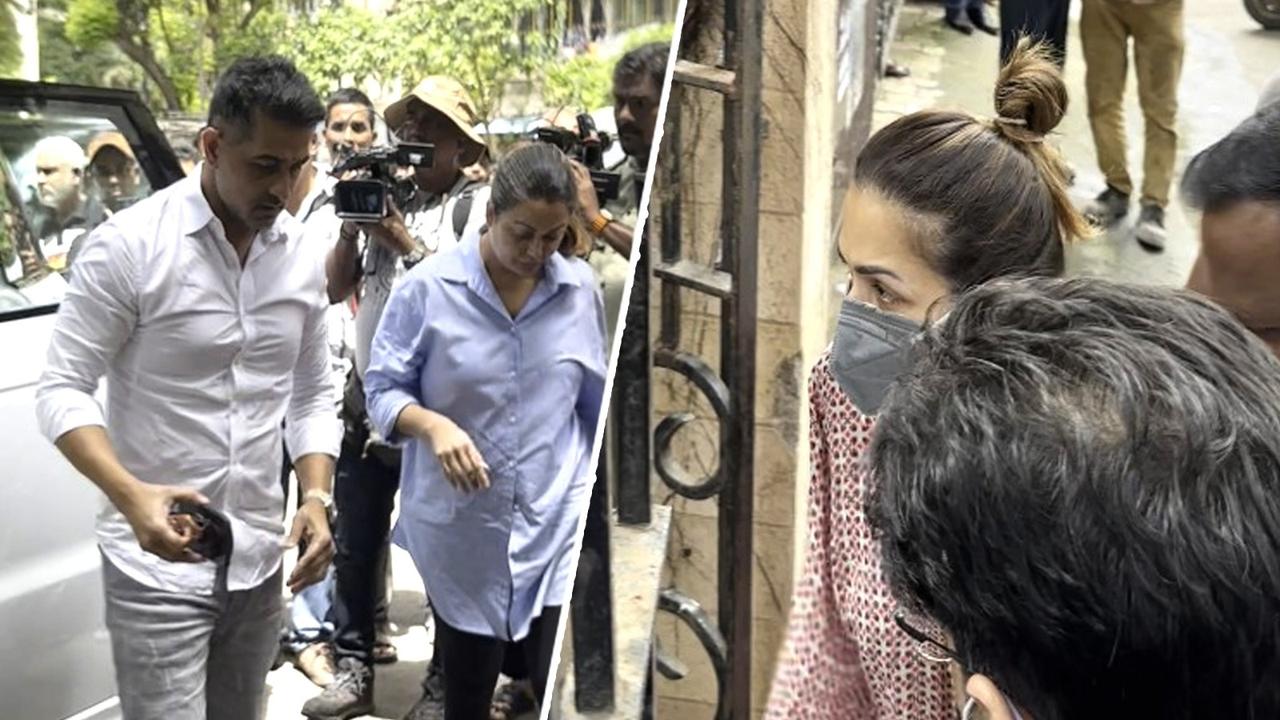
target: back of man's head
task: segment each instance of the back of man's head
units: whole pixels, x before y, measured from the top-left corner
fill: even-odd
[[[1035,279],[982,286],[957,299],[952,311],[921,340],[878,422],[871,458],[877,485],[868,510],[883,543],[886,576],[900,599],[947,630],[965,671],[986,675],[1035,720],[1133,717],[1165,720],[1275,718],[1280,711],[1280,362],[1225,311],[1187,292],[1124,286],[1097,280]]]
[[[1241,123],[1225,137],[1198,154],[1189,162],[1182,181],[1182,192],[1189,206],[1209,212],[1225,210],[1242,201],[1280,203],[1280,102],[1263,108]]]
[[[615,66],[613,76],[614,85],[630,82],[637,82],[647,78],[651,80],[660,93],[664,82],[666,68],[670,47],[669,43],[655,42],[640,46],[624,54]]]
[[[256,113],[288,126],[303,128],[313,128],[325,119],[325,108],[307,78],[287,59],[277,56],[241,58],[232,63],[219,78],[210,102],[208,123],[212,126],[243,133],[250,129]]]

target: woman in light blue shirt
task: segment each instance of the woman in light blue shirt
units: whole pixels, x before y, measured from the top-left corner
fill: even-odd
[[[485,232],[452,250],[432,256],[414,268],[393,292],[375,337],[366,382],[370,417],[384,436],[405,444],[401,512],[393,540],[410,552],[423,578],[436,618],[436,638],[444,661],[446,720],[485,720],[507,644],[521,640],[539,698],[545,689],[559,615],[576,562],[573,550],[594,477],[590,457],[606,372],[603,306],[590,266],[573,256],[580,242],[575,184],[568,160],[554,147],[536,143],[511,152],[494,174]]]

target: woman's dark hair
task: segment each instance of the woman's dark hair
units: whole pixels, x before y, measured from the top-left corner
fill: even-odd
[[[562,254],[576,256],[584,254],[589,245],[589,239],[577,219],[579,208],[576,183],[572,168],[566,156],[555,146],[544,143],[528,143],[516,147],[499,162],[492,178],[490,199],[495,215],[499,215],[525,202],[533,200],[566,205],[574,219],[560,249]]]
[[[232,63],[219,78],[210,103],[208,125],[243,132],[251,129],[255,111],[281,123],[301,128],[313,128],[325,119],[325,109],[307,78],[287,59],[277,56],[241,58]]]
[[[1067,111],[1067,89],[1048,49],[1023,38],[1000,72],[995,89],[995,120],[985,121],[963,112],[928,110],[900,118],[877,132],[858,156],[855,173],[856,187],[877,193],[899,206],[909,215],[921,253],[956,292],[997,277],[1009,275],[1062,275],[1065,241],[1086,236],[1089,228],[1068,197],[1065,168],[1056,151],[1045,144],[1045,136],[1057,126]]]
[[[1088,279],[1023,278],[989,283],[957,296],[946,319],[931,327],[913,348],[910,368],[892,389],[877,423],[868,466],[875,480],[867,511],[883,552],[885,578],[903,604],[945,629],[965,671],[986,674],[1035,720],[1135,717],[1168,720],[1280,718],[1280,364],[1262,343],[1220,307],[1192,293]]]
[[[1237,203],[1247,201],[1280,204],[1280,105],[1273,105],[1259,111],[1236,127],[1225,137],[1195,156],[1188,165],[1182,180],[1182,193],[1189,206],[1211,212],[1224,210]]]
[[[329,114],[335,106],[343,104],[358,104],[364,106],[369,112],[370,128],[376,127],[376,115],[372,101],[365,93],[355,88],[340,88],[328,97],[325,104],[325,118],[327,122]]]

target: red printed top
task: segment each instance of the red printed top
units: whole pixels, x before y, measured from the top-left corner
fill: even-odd
[[[861,463],[869,443],[875,420],[860,413],[832,376],[829,350],[816,364],[809,384],[811,479],[808,506],[808,546],[804,574],[794,595],[787,640],[777,671],[765,717],[771,720],[954,720],[956,713],[952,698],[950,675],[945,665],[931,663],[918,655],[915,644],[892,621],[896,605],[882,576],[879,544],[874,541],[862,506],[869,492]]]

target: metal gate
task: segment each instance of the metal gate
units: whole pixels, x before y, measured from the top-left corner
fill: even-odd
[[[685,33],[692,18],[722,20],[721,46],[711,54],[723,60],[715,67],[680,59],[674,68],[657,177],[650,195],[650,215],[659,230],[655,245],[643,236],[613,386],[609,442],[604,443],[600,473],[611,481],[598,483],[588,518],[573,612],[577,709],[607,711],[613,703],[614,672],[608,542],[611,505],[621,525],[649,525],[654,476],[681,498],[717,502],[717,617],[713,620],[697,601],[676,587],[661,592],[658,610],[673,614],[690,628],[709,656],[718,682],[716,720],[749,720],[752,716],[752,601],[757,289],[762,128],[763,1],[757,0],[687,0]],[[688,257],[679,192],[659,193],[657,187],[674,189],[694,179],[682,176],[683,93],[719,93],[723,107],[723,133],[705,142],[720,149],[722,174],[717,262],[707,265]],[[837,160],[852,158],[866,137],[882,49],[884,6],[900,0],[839,0],[841,38],[852,85],[837,110]],[[696,420],[691,408],[664,416],[650,434],[654,370],[676,373],[696,389],[714,412],[719,443],[715,468],[695,480],[677,462],[673,444],[678,432]],[[681,348],[681,293],[710,298],[719,303],[719,367]],[[651,668],[674,681],[683,677],[683,662],[654,650]],[[651,300],[657,301],[658,327],[651,327]],[[649,712],[652,717],[652,678],[649,674]]]
[[[680,184],[681,92],[714,92],[722,96],[724,128],[720,141],[722,173],[719,261],[709,267],[684,257],[679,196],[651,204],[651,215],[660,217],[661,235],[656,259],[647,237],[642,243],[616,374],[612,415],[617,441],[609,448],[620,460],[616,468],[616,503],[619,523],[642,524],[650,522],[650,482],[654,475],[679,495],[694,500],[715,500],[718,505],[718,618],[713,622],[697,601],[675,588],[662,592],[658,610],[674,614],[691,628],[709,654],[719,685],[716,718],[749,718],[751,702],[754,408],[756,363],[758,204],[760,181],[762,38],[763,3],[751,0],[728,0],[723,3],[723,61],[715,67],[679,60],[675,68],[664,133],[669,143],[660,165],[665,188]],[[698,389],[714,409],[719,428],[718,465],[708,476],[690,484],[675,465],[670,446],[678,431],[694,419],[684,411],[663,418],[650,438],[651,378],[654,367],[678,373]],[[714,370],[704,359],[680,349],[680,303],[682,290],[710,296],[720,303],[720,368]],[[651,283],[659,282],[660,322],[655,338],[649,326]],[[682,676],[679,664],[657,654],[655,669],[674,680]]]

